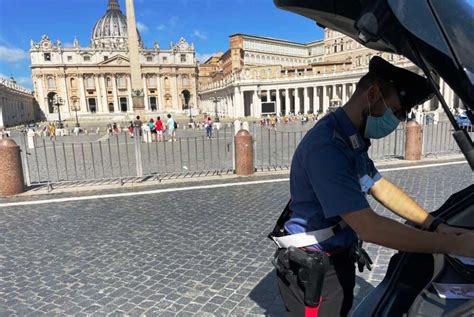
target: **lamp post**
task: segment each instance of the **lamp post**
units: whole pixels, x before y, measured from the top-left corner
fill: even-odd
[[[221,97],[217,97],[216,92],[212,98],[211,96],[211,101],[213,101],[215,105],[215,120],[213,121],[218,122],[220,121],[218,114],[217,106],[218,102],[222,99]]]
[[[60,107],[63,103],[63,101],[61,97],[57,95],[55,95],[53,101],[53,105],[57,107],[58,113],[58,127],[59,129],[63,129],[63,126],[61,118]]]
[[[73,109],[71,110],[75,111],[75,118],[76,120],[75,127],[80,127],[80,124],[79,124],[77,111],[79,110],[78,107],[78,106],[76,103],[74,106],[73,104]]]

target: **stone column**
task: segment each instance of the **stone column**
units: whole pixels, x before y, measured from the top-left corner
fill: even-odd
[[[347,85],[345,82],[342,86],[342,104],[344,105],[347,101],[348,100],[347,97]]]
[[[117,85],[116,78],[116,74],[111,74],[112,82],[113,96],[114,112],[120,112],[120,107],[119,103]]]
[[[99,81],[100,83],[100,89],[102,97],[103,109],[103,113],[108,113],[109,110],[108,109],[107,91],[106,81],[105,79],[106,75],[100,75]]]
[[[303,92],[304,96],[304,111],[303,109],[304,114],[307,114],[309,110],[309,94],[308,87],[304,87]]]
[[[317,92],[317,86],[314,86],[313,89],[313,113],[317,113],[319,109],[319,100]]]
[[[95,86],[97,101],[96,100],[97,106],[97,111],[98,113],[102,113],[103,111],[102,96],[100,88],[98,74],[94,74]]]
[[[147,76],[144,74],[142,77],[143,84],[144,98],[144,105],[145,111],[149,111],[151,110],[149,106],[148,90],[147,83]]]
[[[173,74],[170,78],[172,91],[173,105],[172,103],[173,109],[174,110],[181,110],[180,107],[180,101],[178,92],[177,75]]]
[[[280,91],[278,88],[276,91],[276,105],[275,109],[277,117],[278,116],[280,116],[281,112],[281,104],[280,95]]]
[[[260,117],[261,115],[261,100],[258,96],[257,94],[257,90],[254,90],[253,93],[253,103],[252,116],[256,117]]]
[[[301,111],[300,106],[301,106],[300,103],[299,93],[299,89],[297,86],[294,91],[295,91],[295,114],[297,114]]]
[[[61,74],[59,77],[62,88],[62,90],[64,94],[64,105],[62,108],[62,113],[64,112],[65,115],[66,111],[70,114],[68,115],[71,116],[71,113],[69,101],[69,96],[67,86],[66,76],[65,74]]]
[[[288,115],[290,110],[290,106],[291,102],[289,94],[290,92],[288,88],[286,89],[285,90],[285,115]]]
[[[327,96],[327,92],[328,86],[322,86],[322,95],[323,109],[322,107],[323,113],[326,113],[329,107],[328,97]]]
[[[157,101],[158,105],[157,106],[157,110],[160,110],[164,109],[164,98],[163,89],[162,78],[161,74],[157,74]]]
[[[132,87],[131,79],[129,74],[126,75],[127,85],[127,97],[128,103],[127,108],[127,112],[133,112],[134,109],[133,106],[132,89],[137,89]]]
[[[85,93],[84,82],[83,74],[79,74],[79,80],[80,98],[80,112],[88,112],[88,109],[86,97]]]
[[[141,77],[140,57],[139,48],[139,42],[136,24],[135,15],[134,5],[133,0],[126,0],[126,11],[127,25],[128,43],[130,66],[130,75],[131,79],[129,78],[130,85],[129,86],[130,92],[137,89],[142,90],[143,88]],[[129,106],[129,110],[143,110],[144,105],[142,101],[142,97],[135,97],[136,100],[135,105],[132,101],[132,97],[129,93],[130,101]]]

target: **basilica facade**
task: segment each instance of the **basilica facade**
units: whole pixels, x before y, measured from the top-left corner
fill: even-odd
[[[217,54],[199,66],[199,90],[201,110],[207,113],[230,117],[259,117],[263,115],[284,115],[293,114],[324,113],[347,102],[353,93],[360,78],[368,72],[370,57],[378,55],[398,66],[420,73],[421,72],[416,66],[403,56],[371,50],[342,34],[326,28],[323,40],[307,43],[302,43],[244,34],[231,34],[229,48],[226,52]],[[453,109],[461,106],[461,102],[448,85],[440,78],[439,83],[442,92],[449,106]],[[438,101],[434,99],[419,107],[426,111],[441,111]]]
[[[63,118],[73,117],[76,111],[80,117],[100,118],[121,117],[125,114],[131,115],[138,111],[133,106],[133,96],[138,95],[143,96],[144,108],[140,109],[140,113],[169,112],[180,113],[197,107],[197,64],[194,46],[182,38],[176,43],[171,43],[169,48],[161,48],[156,41],[152,48],[145,48],[137,29],[139,64],[134,67],[139,69],[143,89],[133,90],[132,84],[129,39],[127,32],[127,20],[116,0],[108,0],[106,14],[98,20],[93,28],[89,45],[83,48],[75,38],[71,47],[64,47],[60,41],[53,41],[45,34],[38,43],[32,40],[30,49],[32,74],[35,96],[47,120],[57,120],[58,108]],[[184,100],[184,95],[191,96],[187,104]],[[58,96],[62,103],[57,103]]]

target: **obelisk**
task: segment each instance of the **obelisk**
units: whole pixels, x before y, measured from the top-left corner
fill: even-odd
[[[144,111],[144,97],[143,84],[141,76],[141,69],[139,57],[139,50],[140,46],[138,38],[135,16],[134,5],[133,0],[126,0],[126,11],[127,25],[128,41],[129,53],[130,65],[131,83],[133,106],[134,111]]]

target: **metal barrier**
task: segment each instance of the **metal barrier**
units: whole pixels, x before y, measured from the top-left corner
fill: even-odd
[[[96,140],[70,143],[57,141],[52,141],[47,137],[34,137],[35,148],[28,149],[27,135],[24,133],[14,136],[22,150],[22,156],[26,182],[28,186],[43,185],[74,185],[81,184],[86,185],[94,183],[116,183],[139,182],[146,180],[160,180],[168,178],[190,177],[213,174],[213,175],[233,172],[232,154],[233,150],[233,128],[227,125],[219,130],[214,130],[213,138],[207,139],[200,129],[191,136],[178,137],[175,142],[160,142],[144,143],[135,129],[135,134],[133,138],[126,132],[115,134]]]
[[[128,133],[113,134],[94,141],[93,136],[82,136],[90,141],[72,143],[51,141],[46,137],[35,137],[34,141],[35,145],[34,149],[28,149],[27,134],[23,133],[13,136],[21,148],[26,185],[43,185],[54,186],[69,184],[86,186],[92,183],[115,183],[140,182],[147,180],[160,180],[168,178],[193,177],[204,175],[215,175],[234,172],[234,130],[232,125],[227,124],[222,128],[214,131],[213,139],[206,138],[204,130],[179,130],[177,142],[157,142],[149,143],[143,142],[136,129],[133,139]],[[313,124],[309,122],[303,125],[293,123],[276,125],[276,127],[262,126],[255,122],[249,126],[254,139],[254,165],[257,170],[289,169],[294,152],[301,141]],[[438,155],[460,152],[452,136],[452,128],[448,122],[423,126],[422,156]],[[368,155],[374,160],[397,159],[403,158],[405,153],[405,127],[402,123],[393,134],[379,140],[373,140]],[[470,134],[474,137],[472,128]]]

